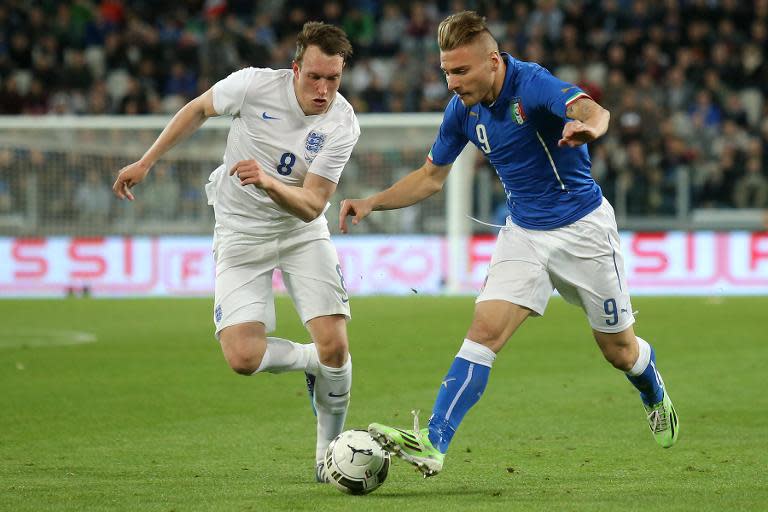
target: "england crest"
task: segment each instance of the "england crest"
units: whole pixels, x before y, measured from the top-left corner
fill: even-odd
[[[311,163],[324,146],[326,139],[326,135],[323,133],[318,131],[312,130],[307,136],[305,143],[305,150],[304,157],[307,163]]]

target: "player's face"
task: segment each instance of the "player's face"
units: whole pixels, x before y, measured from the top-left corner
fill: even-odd
[[[317,46],[311,45],[306,48],[301,65],[293,62],[294,82],[294,88],[299,103],[305,115],[315,115],[324,113],[332,103],[340,85],[344,63],[343,58],[339,55],[328,55],[324,53]]]
[[[448,89],[458,95],[464,105],[470,107],[480,102],[493,101],[493,88],[498,66],[498,52],[488,50],[487,46],[481,42],[476,42],[447,51],[441,51],[440,56],[442,69],[447,81]]]

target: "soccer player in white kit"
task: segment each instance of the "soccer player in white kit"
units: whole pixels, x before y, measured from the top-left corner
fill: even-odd
[[[212,173],[206,191],[215,211],[214,254],[216,265],[214,321],[224,357],[232,369],[242,375],[304,371],[317,420],[316,479],[324,482],[323,454],[331,440],[343,430],[351,385],[351,367],[346,326],[351,311],[337,254],[331,242],[324,212],[359,136],[359,125],[352,107],[338,92],[344,64],[353,49],[341,28],[318,22],[307,22],[297,39],[297,48],[292,68],[279,70],[247,68],[235,72],[183,107],[174,117],[142,158],[122,169],[112,188],[118,198],[134,200],[131,188],[145,178],[152,165],[173,146],[197,130],[210,116],[232,115],[223,165]],[[266,335],[276,328],[272,279],[275,268],[281,269],[286,287],[314,343],[304,344]]]

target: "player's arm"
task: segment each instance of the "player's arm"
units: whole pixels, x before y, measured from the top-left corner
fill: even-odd
[[[152,145],[139,160],[121,169],[113,187],[114,194],[119,198],[133,200],[134,197],[130,189],[145,178],[153,164],[173,147],[193,133],[210,117],[218,115],[214,108],[212,90],[210,89],[198,97],[192,100],[179,110],[167,125]]]
[[[237,175],[242,186],[253,185],[265,191],[273,201],[290,213],[306,222],[310,222],[322,214],[329,199],[336,190],[337,184],[330,180],[312,172],[307,173],[302,187],[290,186],[268,175],[255,160],[247,160],[236,163],[230,171],[230,175]]]
[[[353,216],[352,224],[356,225],[372,211],[399,209],[415,204],[429,197],[442,189],[452,165],[438,166],[427,159],[422,167],[413,171],[399,180],[387,189],[377,193],[364,199],[346,199],[342,201],[339,219],[339,225],[342,233],[346,233],[348,229],[346,222],[346,216]]]
[[[602,107],[589,97],[583,97],[578,99],[568,106],[566,110],[567,117],[573,120],[566,123],[563,130],[562,137],[558,142],[559,146],[575,147],[595,140],[605,134],[608,128],[610,117],[610,112]]]

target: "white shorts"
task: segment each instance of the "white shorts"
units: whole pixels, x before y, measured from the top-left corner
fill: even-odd
[[[635,321],[628,292],[620,246],[620,242],[612,206],[605,198],[602,204],[594,211],[572,224],[552,230],[529,230],[516,225],[508,219],[507,224],[499,233],[485,284],[476,301],[503,300],[531,309],[535,315],[543,315],[554,288],[570,303],[580,306],[586,312],[591,327],[596,331],[610,333],[620,332],[632,325]]]
[[[217,338],[222,329],[232,325],[249,322],[262,322],[268,332],[274,331],[276,323],[273,286],[273,273],[276,268],[281,269],[284,282],[303,323],[320,316],[340,314],[350,319],[349,297],[346,291],[337,253],[331,241],[327,227],[325,223],[313,225],[275,237],[261,238],[233,231],[219,225],[215,227],[214,244],[214,256],[216,263],[214,318]]]

